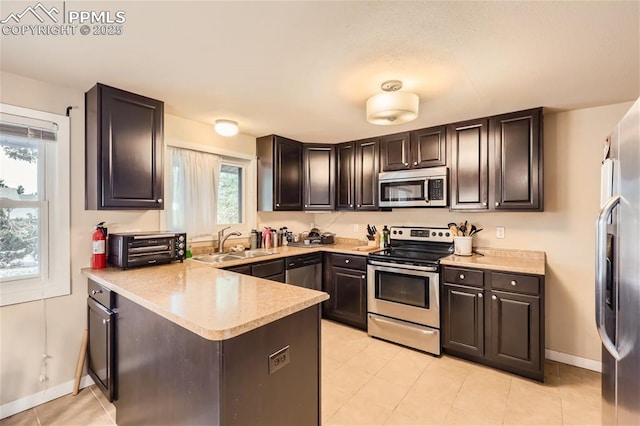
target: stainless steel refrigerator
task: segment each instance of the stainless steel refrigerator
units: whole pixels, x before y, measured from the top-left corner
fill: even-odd
[[[596,223],[596,322],[602,343],[602,424],[640,425],[640,200],[640,98],[627,113],[606,140],[601,175],[601,193],[602,207]]]

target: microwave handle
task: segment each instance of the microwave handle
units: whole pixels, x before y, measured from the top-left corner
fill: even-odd
[[[426,178],[425,181],[425,201],[426,203],[430,203],[429,194],[429,183],[430,179],[428,178]]]

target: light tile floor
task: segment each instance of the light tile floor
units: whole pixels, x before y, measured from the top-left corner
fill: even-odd
[[[364,332],[332,322],[322,320],[322,417],[324,425],[582,425],[600,425],[600,374],[590,371],[546,360],[545,371],[545,383],[540,383],[448,356],[438,358],[369,337]],[[69,395],[0,421],[0,426],[21,425],[115,425],[115,409],[93,385],[74,397]]]

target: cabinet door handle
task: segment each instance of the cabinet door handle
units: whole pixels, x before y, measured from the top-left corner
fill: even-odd
[[[414,166],[417,166],[418,164],[417,160],[415,163],[414,161]]]
[[[350,204],[350,207],[353,208],[353,204]]]
[[[162,197],[161,199],[160,197],[158,200],[157,198],[157,203],[162,203],[163,201]]]
[[[303,206],[306,208],[309,206],[306,204]]]
[[[347,259],[345,261],[346,264],[350,263],[350,261],[351,260]]]
[[[92,290],[91,293],[92,295],[101,294],[102,292],[102,290],[100,289],[98,290]]]
[[[365,277],[367,276],[363,274],[361,277],[363,279],[367,278]]]
[[[459,277],[462,281],[465,277],[465,275],[464,274],[460,274]]]
[[[279,207],[281,205],[278,203],[276,203],[276,207]]]
[[[496,207],[500,206],[500,202],[497,202],[496,200],[495,205]]]
[[[483,294],[482,293],[478,293],[478,298],[483,298]]]
[[[359,204],[358,203],[357,208],[360,208],[362,206]]]
[[[102,322],[105,326],[109,321],[110,323],[110,319],[102,319]]]
[[[517,282],[514,280],[513,280],[509,283],[513,286],[516,286]]]
[[[497,300],[497,296],[496,295],[492,295],[492,300]]]
[[[408,163],[406,162],[405,161],[404,166],[408,166]]]
[[[487,206],[487,202],[485,200],[483,203],[482,201],[482,206]]]

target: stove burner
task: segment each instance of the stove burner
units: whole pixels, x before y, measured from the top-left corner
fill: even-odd
[[[391,247],[384,250],[369,254],[369,259],[384,262],[402,263],[431,266],[435,266],[439,265],[439,260],[453,253],[453,237],[444,234],[448,234],[448,228],[418,227],[397,227],[393,226],[390,228],[391,240]]]

